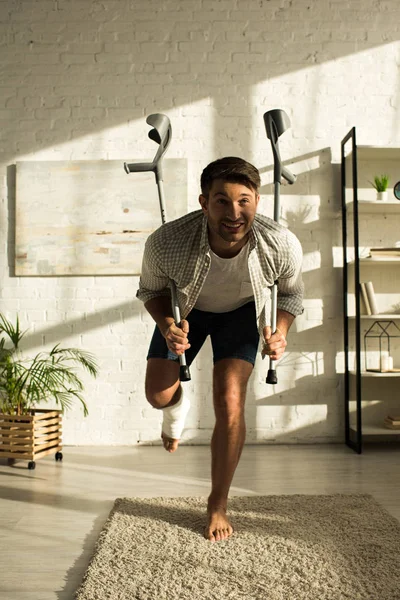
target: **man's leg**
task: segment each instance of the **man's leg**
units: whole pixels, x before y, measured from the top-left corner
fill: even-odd
[[[148,355],[145,385],[145,391],[147,400],[154,408],[161,409],[172,407],[181,400],[182,389],[179,379],[179,372],[180,366],[178,361],[173,353],[169,351],[164,338],[156,325],[151,342]],[[208,334],[207,327],[207,313],[194,309],[187,317],[189,324],[189,339],[191,346],[185,354],[187,365],[190,366],[203,344]],[[163,424],[167,431],[169,430],[170,436],[162,434],[164,447],[168,452],[173,452],[178,448],[179,439],[171,435],[176,430],[182,431],[184,419],[190,405],[188,399],[184,397],[184,403],[175,410],[169,411],[169,415],[163,414]]]
[[[226,515],[228,495],[231,483],[242,452],[246,434],[244,412],[247,383],[253,369],[253,365],[245,360],[230,358],[218,360],[214,365],[213,387],[214,406],[216,421],[211,443],[212,463],[212,489],[208,501],[208,521],[205,532],[205,537],[211,541],[219,541],[232,535],[233,529]]]
[[[179,379],[179,363],[167,359],[159,358],[149,358],[147,362],[147,366],[145,384],[145,391],[148,402],[156,409],[161,409],[175,405],[180,399],[182,390]],[[170,452],[174,452],[178,446],[179,440],[175,439],[169,438],[162,434],[164,448]]]

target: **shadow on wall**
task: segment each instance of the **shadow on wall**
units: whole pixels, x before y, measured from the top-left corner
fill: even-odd
[[[139,316],[142,311],[141,303],[137,300],[132,300],[113,306],[112,308],[88,314],[84,314],[81,318],[77,318],[63,321],[61,324],[41,328],[39,332],[33,333],[27,332],[21,343],[21,350],[25,352],[31,349],[40,347],[44,344],[59,340],[69,336],[85,334],[112,324],[124,322]]]

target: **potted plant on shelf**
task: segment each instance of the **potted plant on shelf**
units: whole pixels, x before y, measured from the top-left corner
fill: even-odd
[[[387,201],[387,190],[389,183],[389,176],[385,174],[374,177],[374,182],[369,181],[377,191],[377,200],[383,201]]]
[[[7,336],[0,338],[0,458],[7,458],[11,464],[17,459],[29,460],[28,468],[35,469],[35,459],[54,453],[57,460],[62,460],[61,429],[63,412],[71,407],[75,400],[79,400],[83,407],[84,416],[88,415],[88,408],[82,395],[83,385],[76,372],[76,366],[81,366],[94,377],[99,373],[95,358],[91,353],[75,348],[61,348],[58,343],[50,352],[40,352],[33,358],[25,360],[19,346],[20,342],[26,332],[21,332],[18,316],[15,326],[0,313],[0,334]],[[43,409],[36,408],[37,403],[45,402],[54,401],[61,410]],[[7,337],[12,346],[6,349]]]

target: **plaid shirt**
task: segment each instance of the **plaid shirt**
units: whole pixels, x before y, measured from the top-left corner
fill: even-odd
[[[163,225],[150,235],[146,241],[138,290],[136,296],[144,303],[158,296],[170,296],[169,279],[175,280],[178,301],[182,318],[186,318],[195,304],[208,273],[211,262],[207,225],[207,219],[202,210],[198,210]],[[284,310],[296,316],[303,312],[302,302],[304,287],[301,274],[302,262],[302,248],[296,236],[286,228],[267,217],[256,213],[249,237],[249,255],[248,264],[255,300],[258,328],[261,336],[265,326],[271,324],[271,288],[276,281],[278,285],[277,308]]]

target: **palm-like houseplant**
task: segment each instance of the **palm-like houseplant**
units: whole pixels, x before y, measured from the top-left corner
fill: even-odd
[[[95,358],[91,353],[75,348],[61,348],[58,343],[50,352],[40,352],[30,359],[24,359],[19,344],[26,332],[21,331],[18,316],[15,326],[0,313],[0,335],[5,333],[0,339],[0,455],[11,461],[21,458],[30,460],[28,469],[36,468],[34,459],[56,452],[56,460],[62,460],[61,445],[61,414],[77,400],[81,402],[85,417],[88,413],[88,408],[82,395],[83,385],[76,372],[76,366],[81,366],[94,377],[99,373]],[[36,404],[54,400],[61,410],[36,409]],[[6,347],[7,337],[12,347]]]
[[[12,348],[5,348],[6,338],[2,337],[0,341],[0,413],[21,415],[28,414],[39,402],[47,402],[52,398],[61,408],[62,412],[70,407],[75,399],[81,402],[85,417],[88,413],[88,408],[81,393],[84,386],[75,371],[75,364],[84,367],[94,378],[99,373],[95,358],[91,353],[75,348],[60,348],[59,343],[49,352],[40,352],[32,359],[24,359],[19,347],[20,342],[25,333],[21,331],[18,316],[15,327],[0,312],[0,334],[6,334],[12,344]]]

